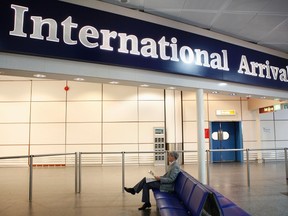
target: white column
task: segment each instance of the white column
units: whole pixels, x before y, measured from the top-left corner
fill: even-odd
[[[258,110],[254,110],[256,111],[253,111],[256,119],[255,132],[256,130],[256,139],[257,143],[256,144],[256,148],[262,149],[261,144],[261,128],[260,115]],[[257,154],[257,159],[258,163],[262,163],[262,151],[259,151]]]
[[[165,90],[166,92],[166,102],[165,100],[166,108],[166,132],[167,138],[166,142],[167,142],[169,146],[169,150],[182,150],[182,120],[181,99],[181,91],[175,90]],[[180,157],[179,159],[179,163],[182,162]]]
[[[197,127],[198,141],[197,139],[198,147],[198,180],[204,184],[207,184],[207,175],[205,167],[205,145],[204,126],[205,121],[204,114],[204,104],[203,89],[197,89],[196,95],[197,105]]]

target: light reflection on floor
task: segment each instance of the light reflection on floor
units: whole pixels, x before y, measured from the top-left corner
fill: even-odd
[[[122,171],[121,166],[100,166],[96,167],[82,167],[81,194],[75,194],[75,172],[74,167],[34,168],[33,173],[33,199],[30,204],[28,200],[28,185],[29,175],[28,168],[0,168],[0,215],[3,216],[66,216],[88,216],[93,215],[106,216],[115,215],[119,216],[146,215],[154,216],[158,215],[153,197],[151,196],[152,209],[145,211],[138,211],[138,207],[142,205],[141,200],[141,194],[133,196],[126,193],[122,193]],[[284,162],[270,162],[260,164],[256,163],[252,163],[250,167],[250,175],[251,183],[250,189],[247,185],[247,169],[246,164],[237,163],[211,164],[209,167],[210,185],[236,203],[254,216],[267,215],[279,216],[287,215],[288,198],[287,194],[288,190],[286,183],[285,165]],[[132,186],[144,176],[149,176],[148,170],[152,170],[157,174],[162,174],[165,170],[165,166],[139,166],[127,165],[125,168],[125,185]],[[198,179],[198,169],[197,164],[181,166],[182,168]]]

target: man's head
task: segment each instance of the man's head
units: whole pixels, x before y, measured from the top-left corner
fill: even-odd
[[[172,162],[178,159],[179,155],[176,151],[171,151],[171,153],[170,151],[168,155],[169,159],[169,162]]]

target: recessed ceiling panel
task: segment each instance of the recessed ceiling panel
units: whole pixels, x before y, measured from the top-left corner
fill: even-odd
[[[189,9],[206,10],[213,10],[217,11],[221,9],[222,8],[224,4],[228,3],[231,0],[188,0],[185,5],[185,9]]]
[[[183,10],[181,14],[180,21],[181,21],[185,23],[193,25],[204,28],[209,28],[210,30],[211,24],[217,14],[216,12],[200,12],[192,10]]]
[[[163,1],[159,0],[145,0],[144,3],[144,9],[145,11],[152,10],[160,11],[167,10],[167,11],[171,10],[180,11],[183,7],[185,0],[176,0],[178,1],[172,0],[167,0]]]
[[[268,43],[272,44],[275,43],[279,44],[280,43],[285,44],[285,42],[288,46],[288,34],[287,36],[288,28],[288,19],[286,22],[280,25],[276,28],[260,41],[261,44],[262,40],[264,43]]]
[[[239,33],[239,36],[243,36],[250,39],[252,41],[256,42],[260,41],[270,34],[270,32],[274,30],[277,26],[283,22],[286,18],[282,16],[268,15],[256,15],[251,21],[251,22],[247,24],[245,28]]]
[[[229,11],[239,11],[246,12],[251,11],[255,12],[260,11],[272,0],[232,0],[232,2],[227,6],[226,10]]]
[[[272,13],[283,13],[283,15],[288,15],[288,1],[286,0],[270,0],[268,4],[267,3],[265,7],[264,7],[262,11]]]
[[[249,13],[244,13],[246,14],[240,13],[223,13],[215,20],[211,29],[212,30],[216,30],[218,33],[220,29],[220,31],[226,34],[236,35],[239,34],[240,31],[245,28],[245,27],[253,18],[256,14],[251,12]]]

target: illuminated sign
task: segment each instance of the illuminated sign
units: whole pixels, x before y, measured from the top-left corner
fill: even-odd
[[[186,31],[108,12],[59,1],[21,0],[1,0],[0,5],[1,28],[0,35],[0,52],[16,53],[72,60],[105,64],[169,73],[186,75],[267,87],[284,90],[288,90],[288,60],[286,59],[201,35]]]
[[[216,110],[216,115],[219,116],[232,116],[236,115],[236,110]]]
[[[274,112],[274,106],[270,106],[268,107],[260,108],[259,111],[260,114],[265,113]]]

